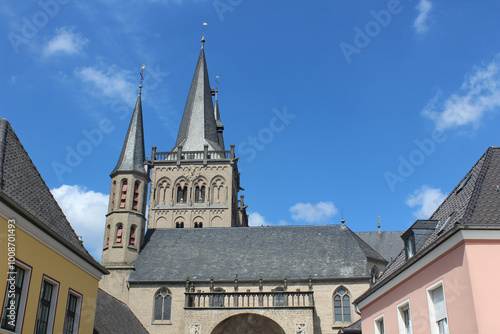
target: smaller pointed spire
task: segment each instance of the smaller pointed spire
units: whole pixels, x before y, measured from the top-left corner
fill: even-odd
[[[380,216],[378,216],[378,222],[377,229],[378,227],[378,232],[381,233],[381,227]]]
[[[142,114],[142,103],[141,98],[144,64],[141,71],[141,83],[139,86],[139,91],[138,96],[134,110],[126,136],[124,144],[117,164],[111,174],[112,178],[117,172],[135,172],[143,174],[147,174],[144,168],[145,157],[144,136]]]
[[[219,108],[218,103],[218,82],[219,76],[216,76],[216,83],[215,96],[214,113],[216,124],[218,137],[218,141],[219,145],[222,149],[223,150],[225,150],[224,140],[223,137],[223,133],[224,127],[221,121]]]

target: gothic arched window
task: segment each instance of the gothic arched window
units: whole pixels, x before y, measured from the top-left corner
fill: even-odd
[[[122,181],[121,197],[120,200],[120,208],[125,208],[126,201],[127,187],[127,181],[126,179]]]
[[[110,225],[108,224],[106,228],[106,246],[110,245],[109,244],[110,236]]]
[[[176,222],[176,228],[184,228],[184,222]]]
[[[334,303],[334,308],[335,322],[351,322],[351,304],[349,295],[347,290],[343,287],[340,287],[335,291],[333,299]]]
[[[116,230],[115,243],[120,244],[118,243],[122,243],[123,231],[123,226],[122,224],[118,224]]]
[[[187,186],[181,187],[182,186],[178,186],[177,189],[177,202],[180,203],[186,203],[187,201]]]
[[[197,203],[201,203],[205,202],[205,189],[206,189],[204,185],[202,186],[196,186],[195,189],[195,202]]]
[[[162,288],[157,291],[154,297],[155,301],[154,314],[154,320],[161,320],[159,321],[171,320],[171,309],[172,299],[170,290],[166,288]]]
[[[376,281],[380,275],[380,273],[377,267],[374,266],[371,271],[370,278],[371,276],[370,283],[372,285],[373,285],[377,282]]]
[[[115,208],[115,203],[116,187],[116,180],[112,182],[111,200],[111,208],[109,209],[114,210]]]
[[[136,235],[135,237],[136,230],[136,226],[134,225],[130,228],[129,245],[134,246],[136,245]]]
[[[139,190],[140,182],[136,180],[134,188],[133,201],[133,205],[132,209],[134,210],[138,210],[139,194]]]

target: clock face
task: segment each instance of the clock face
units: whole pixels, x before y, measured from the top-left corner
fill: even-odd
[[[199,176],[199,169],[193,166],[189,166],[184,172],[184,176],[190,181],[192,181],[195,179]]]

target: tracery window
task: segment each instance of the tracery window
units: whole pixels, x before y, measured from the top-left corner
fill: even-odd
[[[154,320],[161,320],[165,321],[171,320],[171,309],[172,299],[170,290],[166,288],[162,288],[157,291],[154,297],[155,301],[154,314]]]
[[[335,322],[351,322],[351,304],[349,295],[347,290],[343,287],[339,287],[334,294],[334,308]]]
[[[370,275],[371,279],[370,280],[370,284],[373,285],[377,282],[376,281],[380,275],[380,272],[377,267],[374,266],[371,271]]]
[[[182,186],[178,186],[177,189],[177,202],[180,203],[186,203],[187,201],[187,186],[181,187]]]
[[[197,203],[201,203],[205,202],[205,189],[206,189],[204,185],[200,186],[196,186],[195,189],[195,202]]]

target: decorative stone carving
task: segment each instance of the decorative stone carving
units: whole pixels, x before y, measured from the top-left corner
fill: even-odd
[[[197,324],[191,324],[191,327],[190,334],[201,334],[201,325]]]
[[[297,323],[299,324],[296,324],[296,334],[306,334],[306,324],[301,323]]]

